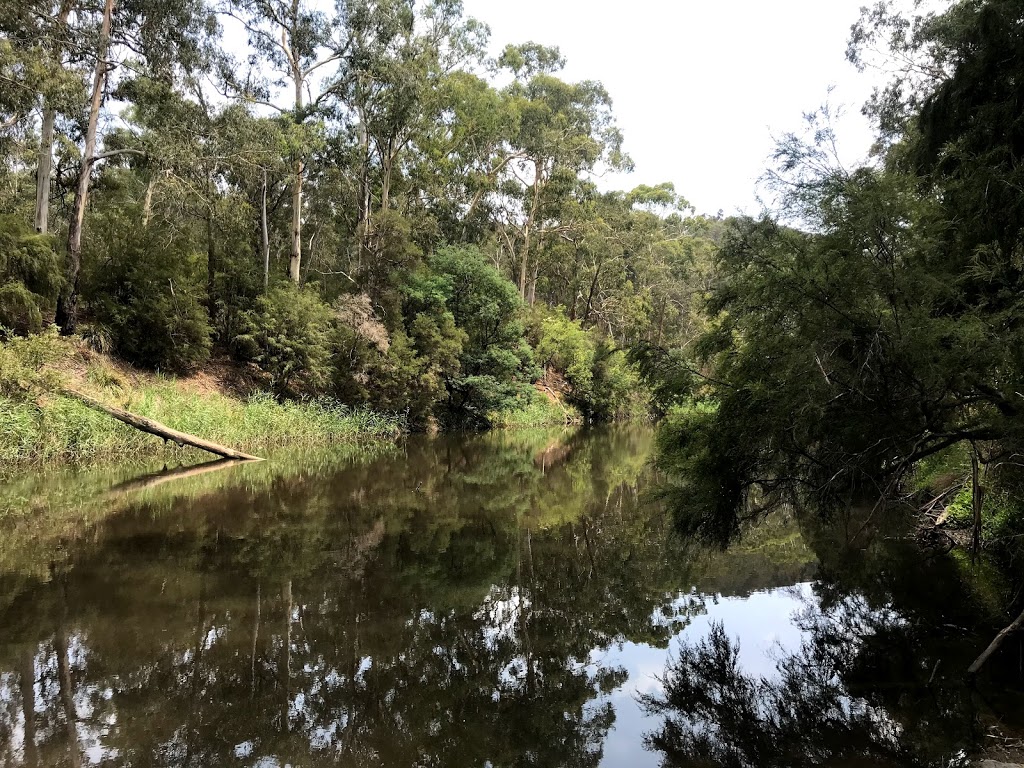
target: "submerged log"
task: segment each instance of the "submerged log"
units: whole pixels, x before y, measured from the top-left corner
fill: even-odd
[[[263,461],[261,457],[253,456],[190,434],[177,431],[158,422],[103,403],[89,396],[75,390],[64,388],[62,392],[93,409],[104,413],[119,421],[142,431],[174,442],[180,446],[189,445],[225,458],[252,461]]]
[[[998,634],[989,645],[968,668],[968,674],[972,675],[976,674],[993,653],[999,648],[1009,635],[1021,629],[1024,625],[1024,612],[1022,612],[1013,622],[998,633]]]

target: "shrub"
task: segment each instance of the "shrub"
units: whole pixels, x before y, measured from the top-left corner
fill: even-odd
[[[539,363],[546,368],[550,367],[562,372],[573,390],[572,396],[574,401],[586,403],[590,401],[593,382],[593,368],[596,350],[596,343],[594,337],[582,328],[578,322],[569,320],[562,312],[556,312],[541,321],[536,353]]]
[[[18,334],[24,335],[41,331],[44,324],[44,315],[52,311],[63,280],[63,268],[51,237],[36,233],[14,216],[0,217],[0,325]]]
[[[245,318],[246,332],[235,337],[234,344],[240,357],[254,361],[259,367],[270,375],[273,387],[278,394],[284,394],[296,387],[315,393],[323,392],[333,379],[332,357],[331,353],[337,321],[336,313],[322,301],[312,288],[300,289],[288,281],[274,287],[265,295],[258,298],[255,309],[249,312]]]
[[[412,276],[406,288],[405,317],[420,354],[447,358],[442,366],[447,392],[443,416],[448,423],[485,426],[488,412],[503,409],[523,391],[523,387],[538,376],[531,349],[524,339],[523,304],[514,286],[497,271],[476,247],[445,247],[430,256],[427,267]],[[429,325],[422,318],[431,318]]]
[[[129,361],[144,367],[175,372],[189,371],[203,364],[209,357],[211,342],[204,283],[206,255],[195,247],[187,235],[164,224],[153,223],[146,227],[137,226],[128,217],[110,218],[99,220],[89,243],[88,268],[82,293],[95,316],[109,332],[116,352]]]
[[[578,322],[569,320],[563,312],[559,311],[540,320],[539,324],[536,356],[543,366],[552,368],[562,373],[571,388],[567,401],[580,410],[589,421],[606,421],[627,417],[636,418],[648,415],[649,392],[642,382],[638,368],[627,357],[626,353],[607,340],[598,339],[592,331],[584,330]]]
[[[41,332],[43,325],[43,319],[39,304],[38,297],[29,290],[23,283],[13,280],[0,286],[0,325],[5,327],[18,334],[24,335]]]

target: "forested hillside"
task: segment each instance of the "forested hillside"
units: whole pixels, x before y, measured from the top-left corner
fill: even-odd
[[[595,182],[603,172],[630,169],[608,94],[599,82],[566,80],[559,50],[531,41],[488,55],[489,29],[464,15],[459,0],[347,0],[333,8],[303,0],[9,0],[0,3],[0,332],[7,338],[41,333],[51,324],[139,367],[179,374],[201,369],[212,358],[259,366],[267,387],[281,397],[316,395],[408,416],[409,423],[484,426],[538,398],[534,383],[550,370],[571,405],[595,421],[644,409],[637,368],[626,355],[631,349],[682,345],[701,325],[696,312],[723,222],[696,216],[671,184],[641,185],[628,192],[601,191]]]

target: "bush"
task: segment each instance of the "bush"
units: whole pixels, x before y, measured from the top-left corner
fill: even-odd
[[[650,395],[643,383],[637,366],[630,361],[624,351],[615,347],[610,341],[598,339],[594,333],[583,329],[578,322],[569,320],[563,312],[559,311],[541,319],[535,332],[538,336],[536,354],[542,366],[561,372],[572,389],[566,400],[584,414],[588,421],[607,421],[623,418],[640,418],[648,415]]]
[[[589,402],[584,406],[589,419],[599,421],[608,421],[627,418],[643,418],[649,415],[649,394],[643,385],[637,367],[629,362],[625,352],[604,341],[596,347],[591,378],[592,384]]]
[[[594,337],[582,328],[578,322],[571,321],[560,311],[541,320],[536,352],[539,363],[546,368],[554,368],[562,373],[573,390],[572,397],[575,402],[588,403],[592,396],[593,372],[596,350],[596,343]]]
[[[63,268],[51,237],[35,233],[25,223],[14,217],[0,217],[0,325],[18,334],[25,335],[42,331],[45,315],[51,313],[63,282]]]
[[[39,304],[38,297],[26,288],[23,283],[12,280],[0,286],[0,325],[18,334],[23,335],[41,332],[43,325],[43,319]]]
[[[258,298],[255,309],[247,314],[243,322],[247,330],[234,339],[235,348],[241,358],[254,361],[271,376],[272,385],[278,394],[285,394],[296,387],[312,393],[322,393],[333,379],[332,346],[337,328],[337,315],[311,288],[301,289],[288,281],[274,287],[265,295]]]
[[[211,346],[211,330],[208,318],[204,281],[206,255],[184,234],[166,225],[153,223],[143,229],[126,217],[99,220],[90,239],[83,295],[95,316],[110,332],[116,352],[126,360],[144,367],[172,372],[185,372],[197,368],[208,359]]]
[[[494,411],[488,414],[488,421],[493,428],[525,428],[551,426],[579,423],[583,418],[573,406],[564,406],[539,392],[533,387],[529,387],[502,410]]]
[[[503,409],[522,393],[524,386],[538,376],[531,349],[524,339],[523,304],[514,286],[497,271],[476,247],[447,247],[439,250],[428,259],[428,266],[411,277],[407,286],[404,313],[419,352],[431,358],[441,353],[451,362],[443,366],[447,395],[443,410],[444,419],[451,424],[487,425],[489,412]],[[431,318],[432,329],[422,318]]]

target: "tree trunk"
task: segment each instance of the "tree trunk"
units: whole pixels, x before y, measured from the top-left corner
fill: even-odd
[[[359,237],[357,260],[357,271],[361,270],[366,256],[369,250],[369,237],[371,229],[371,196],[369,180],[369,138],[362,109],[360,110],[358,130],[361,155],[360,162],[361,162],[359,182],[359,199],[357,215],[357,230]]]
[[[527,296],[527,280],[532,231],[536,218],[539,206],[541,178],[540,162],[535,162],[535,176],[533,188],[533,198],[530,211],[524,230],[524,241],[520,264],[519,287],[520,296],[524,301]]]
[[[982,523],[982,515],[984,490],[980,481],[980,463],[977,448],[972,448],[972,502],[974,522],[973,529],[973,552],[976,556],[980,548],[980,543]]]
[[[37,185],[34,224],[37,232],[43,234],[48,233],[48,220],[53,154],[54,132],[56,117],[56,110],[44,96],[39,151],[36,178]],[[74,4],[71,0],[66,0],[60,5],[57,20],[56,34],[61,34]],[[60,62],[63,53],[59,42],[55,42],[54,59]]]
[[[301,274],[301,258],[302,246],[301,242],[302,226],[302,190],[304,165],[301,159],[296,161],[292,195],[292,235],[289,268],[289,276],[296,285],[300,284]]]
[[[591,283],[587,299],[585,304],[580,326],[586,329],[593,306],[593,301],[601,270],[602,264],[598,263],[595,269],[595,273]]]
[[[264,291],[268,291],[269,283],[270,259],[270,248],[267,205],[268,181],[266,168],[263,171],[263,182],[261,204],[261,227],[263,266],[263,277]]]
[[[152,203],[154,191],[156,184],[156,176],[154,175],[148,181],[144,199],[142,222],[143,228],[147,228],[150,222],[152,214]]]
[[[44,103],[41,131],[41,135],[37,169],[37,186],[34,225],[37,232],[43,234],[48,233],[48,217],[51,182],[54,129],[56,117],[56,109]]]
[[[292,231],[289,276],[297,286],[301,280],[302,228],[302,201],[304,164],[301,154],[295,159],[292,198]],[[290,41],[293,50],[290,55],[295,96],[294,109],[296,125],[300,125],[302,121],[303,99],[302,87],[303,83],[303,76],[299,63],[298,52],[294,50],[297,31],[293,25]],[[298,0],[293,0],[292,7],[293,24],[297,23],[298,7]]]
[[[1024,613],[1021,613],[1012,623],[999,632],[990,644],[968,668],[968,674],[973,675],[977,673],[989,658],[1002,644],[1008,636],[1024,627]]]
[[[532,276],[530,281],[527,299],[528,305],[532,307],[534,305],[536,296],[536,287],[538,279],[539,266],[535,263],[533,269]]]
[[[91,172],[94,161],[98,121],[109,64],[107,58],[115,0],[105,0],[100,37],[98,46],[91,101],[84,148],[71,219],[69,224],[66,285],[62,290],[58,304],[56,321],[65,336],[74,333],[77,325],[78,293],[81,262],[81,240]]]
[[[188,445],[226,458],[253,461],[262,461],[260,457],[253,456],[219,444],[211,442],[190,434],[179,432],[154,420],[133,414],[127,411],[106,405],[82,393],[66,388],[61,392],[78,400],[93,409],[104,413],[122,422],[139,430],[174,442],[179,445]]]
[[[216,192],[214,188],[211,171],[207,169],[206,180],[206,229],[207,251],[207,296],[206,301],[209,319],[213,322],[215,314],[216,270],[217,262],[215,232],[215,208]]]

